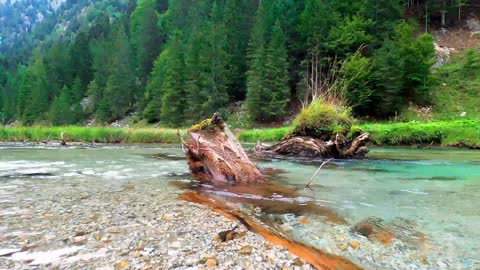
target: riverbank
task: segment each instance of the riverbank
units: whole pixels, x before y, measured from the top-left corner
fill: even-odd
[[[459,120],[457,121],[442,121],[426,123],[417,122],[399,123],[385,123],[356,125],[351,129],[354,131],[361,131],[370,133],[371,141],[378,146],[411,146],[415,145],[426,146],[437,145],[443,147],[476,148],[480,148],[480,120]],[[289,130],[288,126],[279,128],[250,130],[240,133],[239,138],[242,142],[255,142],[259,141],[266,142],[273,142],[281,140]]]
[[[418,122],[398,123],[379,123],[355,125],[352,130],[360,130],[370,133],[372,142],[379,146],[431,146],[469,148],[480,148],[480,120],[459,120],[455,121],[441,121],[425,123]],[[31,127],[0,127],[0,141],[9,142],[47,142],[60,140],[61,133],[65,132],[67,141],[90,143],[178,143],[177,129],[159,128],[124,128],[71,126],[61,127],[52,127],[35,126]],[[275,142],[280,140],[289,132],[290,127],[280,127],[265,129],[245,130],[238,133],[238,137],[241,142],[249,142],[254,143],[258,141],[267,142]],[[185,130],[181,129],[181,134],[185,135]]]
[[[0,141],[9,142],[42,142],[59,141],[63,131],[66,140],[72,142],[95,143],[158,143],[180,143],[177,134],[177,129],[159,128],[124,128],[102,127],[66,126],[55,127],[37,126],[29,127],[0,127]],[[181,134],[186,133],[182,129]]]

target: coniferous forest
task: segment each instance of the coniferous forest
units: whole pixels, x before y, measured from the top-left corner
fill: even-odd
[[[314,96],[317,88],[335,87],[335,95],[350,107],[353,114],[360,117],[389,118],[411,104],[428,105],[431,101],[431,67],[436,59],[432,36],[425,32],[421,23],[424,15],[405,16],[415,8],[422,10],[426,4],[435,5],[444,1],[352,0],[204,0],[132,0],[127,1],[103,1],[87,6],[88,1],[68,1],[48,15],[14,43],[3,37],[0,59],[0,120],[4,124],[19,120],[23,125],[40,124],[64,125],[85,123],[93,118],[98,123],[109,123],[136,112],[139,117],[151,123],[159,122],[165,126],[184,126],[210,116],[216,111],[225,112],[230,105],[241,100],[249,120],[256,122],[278,121],[292,115],[292,110],[308,103]],[[4,11],[12,4],[8,1],[2,4]],[[458,5],[448,2],[455,11]],[[79,12],[79,16],[65,20]],[[3,34],[9,29],[5,23]]]

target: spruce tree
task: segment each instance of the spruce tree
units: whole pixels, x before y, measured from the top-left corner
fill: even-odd
[[[49,113],[49,118],[50,122],[54,125],[66,125],[71,124],[75,122],[75,116],[71,109],[71,104],[70,106],[71,98],[70,94],[71,90],[66,86],[64,86],[61,91],[59,96],[54,99],[51,105]]]
[[[42,59],[37,55],[32,65],[28,67],[24,82],[23,83],[23,89],[22,91],[25,99],[24,110],[22,116],[22,122],[27,125],[39,120],[44,120],[44,113],[48,110],[49,106],[47,77],[46,72],[45,66]]]
[[[255,24],[249,46],[249,69],[247,73],[247,85],[246,106],[249,116],[256,121],[263,120],[268,109],[262,106],[262,101],[269,98],[266,95],[268,91],[265,80],[266,66],[265,32],[265,27],[263,17],[263,8],[260,1],[260,5],[256,17]]]
[[[180,33],[176,32],[173,35],[169,45],[169,49],[168,59],[166,62],[166,68],[165,77],[162,86],[162,92],[163,90],[160,118],[163,123],[168,126],[179,126],[183,124],[185,119],[184,116],[185,107],[184,78],[184,73],[185,69],[183,47]]]
[[[199,31],[192,34],[189,39],[186,50],[185,59],[185,87],[186,103],[185,116],[189,123],[193,123],[204,116],[202,112],[208,94],[205,88],[207,79],[204,75],[200,61],[201,48],[206,42],[204,38],[204,32]]]
[[[92,78],[92,59],[89,44],[89,39],[88,34],[84,31],[80,31],[77,35],[74,42],[70,48],[70,53],[71,65],[73,68],[73,78],[78,77],[81,79],[82,87],[86,87]]]
[[[254,1],[250,0],[226,0],[223,15],[223,20],[225,27],[226,51],[230,58],[228,62],[227,71],[228,71],[227,78],[228,83],[227,88],[228,93],[232,98],[239,99],[244,99],[246,94],[246,73],[248,69],[247,62],[247,51],[252,24],[255,14],[256,7]]]
[[[89,84],[87,88],[87,94],[89,98],[89,103],[86,109],[87,113],[94,113],[102,99],[102,94],[103,96],[102,89],[97,85],[96,80],[92,80]]]
[[[200,73],[198,78],[203,84],[199,90],[202,92],[199,99],[200,104],[197,104],[198,111],[196,120],[207,117],[225,106],[228,102],[227,85],[228,74],[227,67],[230,56],[226,53],[226,43],[225,26],[222,21],[220,5],[215,0],[210,14],[210,20],[208,20],[204,28],[204,32],[205,42],[201,43],[199,55],[199,67]]]
[[[163,85],[165,78],[166,70],[167,66],[167,62],[169,58],[169,49],[167,48],[160,54],[155,62],[154,67],[149,80],[146,88],[145,99],[147,103],[146,107],[144,110],[143,114],[147,121],[151,123],[156,122],[160,120],[160,115],[162,103],[163,91]]]
[[[74,81],[74,82],[70,91],[69,98],[69,102],[73,116],[70,121],[73,122],[77,123],[83,121],[84,117],[85,117],[83,109],[81,105],[81,102],[84,96],[84,91],[82,88],[81,80],[77,77]]]
[[[96,82],[97,85],[101,88],[105,88],[109,73],[111,64],[111,57],[113,53],[111,49],[113,45],[111,40],[101,39],[91,46],[92,50],[93,60],[92,66],[93,72],[93,78]]]
[[[142,82],[145,82],[152,69],[154,60],[156,59],[160,51],[162,44],[164,41],[158,26],[158,17],[155,10],[154,0],[147,0],[140,2],[131,16],[131,36],[134,49],[136,56],[136,71],[138,76]]]
[[[286,38],[279,21],[277,20],[273,27],[270,41],[266,53],[266,62],[265,79],[269,89],[269,98],[262,101],[264,107],[268,108],[265,117],[270,120],[276,118],[285,114],[290,97],[288,63],[288,55],[286,47]]]
[[[124,116],[127,112],[133,108],[134,101],[133,96],[134,80],[129,59],[129,43],[125,32],[124,25],[120,22],[116,24],[113,35],[113,41],[111,63],[109,75],[104,93],[104,98],[107,102],[105,106],[101,107],[104,109],[108,106],[111,113],[111,120],[117,119]]]

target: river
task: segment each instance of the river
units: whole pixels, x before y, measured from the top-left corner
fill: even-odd
[[[273,175],[271,180],[296,189],[299,193],[296,198],[290,198],[300,207],[313,204],[334,213],[346,221],[341,223],[330,222],[325,216],[314,211],[305,211],[300,214],[293,210],[271,211],[260,206],[244,204],[243,208],[291,238],[314,246],[326,252],[340,255],[367,269],[382,269],[386,267],[400,269],[478,269],[480,263],[480,152],[461,150],[426,150],[386,148],[374,148],[365,160],[335,160],[324,166],[313,182],[310,189],[304,189],[305,184],[318,168],[318,163],[276,159],[259,161],[260,167],[280,169],[281,173]],[[125,190],[132,184],[137,195],[177,191],[182,192],[178,181],[186,183],[190,182],[186,162],[181,157],[181,149],[176,146],[101,146],[97,147],[75,146],[64,148],[41,146],[26,146],[17,144],[0,146],[0,236],[0,249],[12,248],[7,236],[18,235],[29,236],[29,223],[42,224],[42,218],[37,213],[59,204],[56,200],[68,203],[71,198]],[[382,242],[354,229],[362,224],[373,225],[387,233],[392,239]],[[227,199],[237,197],[250,198],[248,191],[235,194],[230,190],[203,186],[208,190]],[[279,195],[258,200],[283,201],[287,199]],[[72,209],[63,209],[55,211],[74,212],[77,205],[72,205]],[[169,203],[178,199],[170,196],[162,200]],[[18,207],[26,202],[30,202],[29,207]]]

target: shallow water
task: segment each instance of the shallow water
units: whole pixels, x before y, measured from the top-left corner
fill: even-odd
[[[288,224],[292,229],[290,236],[332,253],[338,253],[368,268],[381,269],[387,265],[400,269],[474,269],[479,266],[480,251],[480,152],[457,150],[422,150],[377,148],[371,152],[367,160],[331,161],[322,169],[311,186],[313,190],[304,190],[304,185],[317,169],[318,164],[302,164],[291,161],[280,160],[262,161],[259,166],[277,168],[287,171],[273,177],[273,181],[295,188],[298,194],[290,201],[300,207],[311,203],[338,214],[348,224],[331,224],[320,215],[301,213],[309,219],[307,224],[298,221],[298,213],[273,213],[273,209],[265,207],[261,216],[270,218],[275,222]],[[107,146],[95,148],[73,147],[66,148],[13,145],[0,147],[0,219],[9,221],[0,223],[0,234],[14,233],[9,227],[15,216],[25,215],[26,210],[15,208],[16,202],[23,200],[42,200],[42,194],[62,193],[65,188],[75,192],[96,190],[103,192],[122,188],[129,183],[135,183],[136,190],[155,190],[159,192],[179,188],[168,184],[181,178],[188,180],[188,169],[184,160],[178,158],[182,151],[176,146]],[[382,218],[382,225],[394,232],[396,241],[389,246],[373,243],[351,232],[351,227],[368,217]],[[359,240],[363,246],[359,249],[338,250],[338,240],[347,242],[351,239]],[[236,193],[236,197],[247,199],[259,199],[245,190]],[[223,196],[232,197],[231,190],[222,188],[211,191]],[[289,201],[281,196],[269,196],[270,201]],[[0,249],[4,248],[0,240]]]
[[[315,180],[311,190],[303,193],[317,200],[318,204],[334,209],[352,225],[369,217],[380,217],[386,226],[395,230],[399,238],[406,242],[411,241],[418,249],[419,241],[418,236],[424,233],[425,241],[429,246],[429,253],[439,258],[432,258],[440,268],[453,269],[475,269],[480,261],[480,152],[455,150],[374,149],[366,160],[335,161],[325,166]],[[282,177],[288,184],[302,187],[315,171],[317,166],[306,166],[286,161],[278,161],[266,164],[289,171]],[[301,238],[308,237],[315,233],[315,226],[303,226],[297,223],[297,235]],[[307,239],[318,246],[322,246],[322,239]]]

